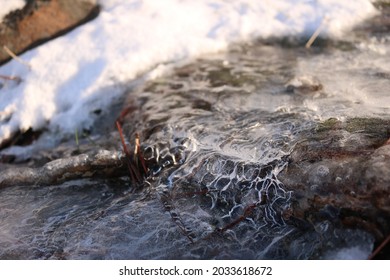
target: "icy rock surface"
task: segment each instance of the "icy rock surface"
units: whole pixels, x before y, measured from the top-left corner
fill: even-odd
[[[0,189],[0,257],[12,259],[227,259],[288,259],[367,258],[376,244],[389,234],[389,147],[388,64],[384,63],[389,47],[388,33],[372,34],[365,33],[366,38],[356,44],[354,35],[346,41],[322,41],[317,49],[307,51],[295,42],[272,42],[234,45],[228,52],[209,56],[177,65],[167,76],[139,86],[129,92],[124,106],[128,113],[121,117],[126,138],[133,149],[136,131],[140,134],[143,152],[150,165],[150,173],[143,187],[135,187],[120,165],[120,139],[112,127],[111,133],[91,141],[85,136],[79,150],[68,148],[61,152],[62,145],[50,151],[46,158],[44,151],[24,155],[18,166],[36,173],[49,165],[60,173],[43,173],[60,179],[56,185],[30,184],[29,180]],[[23,153],[11,148],[2,154],[14,152],[15,162]],[[19,176],[15,171],[1,171],[0,176]],[[121,172],[108,173],[105,167],[116,168],[117,162]],[[103,172],[99,178],[92,173],[96,168]],[[61,173],[73,175],[69,179],[61,180]],[[97,157],[103,145],[108,152]]]

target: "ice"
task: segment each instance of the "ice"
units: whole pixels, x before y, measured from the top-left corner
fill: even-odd
[[[151,71],[155,74],[143,76],[147,78],[153,78],[164,73],[164,66],[185,59],[223,50],[232,42],[243,41],[261,37],[302,36],[308,37],[322,24],[321,35],[333,37],[340,37],[352,27],[377,12],[370,0],[346,1],[327,0],[315,1],[282,0],[276,1],[224,1],[220,0],[206,1],[182,1],[178,0],[160,1],[130,1],[108,0],[100,1],[102,8],[100,15],[94,20],[63,36],[22,54],[20,58],[28,63],[32,68],[13,60],[0,67],[0,75],[15,76],[21,79],[20,84],[1,80],[0,99],[0,143],[11,137],[18,130],[25,131],[30,128],[37,130],[46,128],[53,136],[63,137],[68,134],[73,134],[76,129],[91,129],[98,116],[93,112],[100,111],[107,113],[111,104],[125,93],[131,81]],[[20,5],[21,1],[9,1],[1,0],[1,13],[9,12],[12,3]]]
[[[368,248],[364,248],[361,246],[356,246],[348,248],[343,248],[330,252],[327,253],[324,258],[326,259],[335,260],[363,260],[367,259],[371,252]]]

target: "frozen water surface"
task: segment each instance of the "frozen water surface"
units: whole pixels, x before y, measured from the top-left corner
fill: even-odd
[[[20,130],[24,131],[30,128],[36,130],[47,128],[55,135],[73,134],[75,129],[92,129],[94,122],[97,118],[95,111],[106,112],[111,102],[117,102],[132,80],[157,67],[157,71],[153,75],[161,74],[167,64],[200,55],[225,50],[231,42],[263,38],[287,36],[309,36],[326,20],[321,33],[331,37],[339,37],[356,24],[378,13],[369,0],[362,0],[339,4],[332,0],[316,1],[296,1],[284,0],[263,2],[243,1],[226,2],[218,0],[212,1],[187,1],[171,0],[163,2],[157,1],[125,1],[109,0],[101,1],[102,11],[96,19],[78,28],[66,35],[25,53],[20,57],[31,66],[31,69],[15,60],[1,66],[1,75],[16,76],[23,81],[19,84],[0,80],[2,85],[0,97],[0,144]]]
[[[297,142],[320,121],[332,118],[364,117],[389,119],[390,113],[388,89],[390,85],[390,66],[387,59],[390,48],[389,33],[376,33],[365,27],[332,39],[321,39],[316,47],[306,50],[300,38],[293,36],[225,45],[230,39],[239,40],[255,37],[267,37],[271,34],[296,35],[313,31],[327,12],[331,19],[333,1],[318,1],[319,8],[310,2],[294,2],[294,13],[303,14],[308,8],[314,18],[302,20],[301,24],[286,24],[299,18],[287,18],[284,11],[290,6],[289,1],[279,1],[266,15],[279,23],[271,21],[269,33],[257,33],[251,29],[251,14],[260,16],[261,7],[246,2],[230,6],[216,1],[214,5],[198,4],[184,8],[194,8],[195,12],[220,15],[211,27],[198,26],[200,34],[207,33],[209,38],[220,38],[214,41],[207,39],[195,40],[189,50],[168,52],[164,48],[172,47],[162,33],[146,35],[150,40],[160,38],[164,44],[146,52],[123,61],[130,54],[125,50],[115,53],[108,47],[108,54],[98,60],[86,57],[94,71],[84,79],[77,74],[84,64],[66,63],[70,80],[74,77],[83,88],[75,88],[72,82],[61,88],[55,75],[52,82],[38,83],[43,92],[59,92],[49,100],[62,100],[44,106],[55,106],[40,120],[34,119],[27,126],[41,128],[44,120],[50,119],[49,131],[31,147],[11,147],[2,151],[3,155],[13,155],[22,169],[0,173],[0,178],[20,178],[23,172],[31,172],[36,180],[20,179],[17,184],[0,189],[0,259],[11,259],[288,259],[364,259],[372,252],[375,238],[371,232],[341,226],[335,210],[326,207],[328,218],[312,224],[291,219],[294,192],[277,177],[288,165],[288,157]],[[135,190],[128,176],[118,176],[103,170],[102,166],[121,168],[119,157],[100,157],[99,176],[94,176],[98,159],[86,155],[115,153],[121,149],[119,137],[112,124],[120,110],[108,112],[112,118],[89,120],[89,109],[101,108],[111,90],[121,101],[130,109],[123,122],[123,128],[128,140],[132,143],[136,132],[140,133],[146,159],[155,162],[143,188]],[[54,148],[47,149],[45,143],[57,126],[67,133],[86,122],[110,128],[104,135],[92,134],[89,138],[81,136],[79,148],[71,141],[66,141]],[[128,82],[140,73],[153,67],[162,54],[164,63],[191,55],[199,55],[168,66],[159,67],[128,86]],[[3,138],[14,129],[24,126],[22,112],[3,119]],[[112,22],[128,19],[113,17],[122,6],[110,0],[100,16],[100,22],[110,18]],[[36,93],[28,90],[38,85],[29,72],[23,89],[8,89],[17,96]],[[155,11],[159,7],[135,1],[128,5],[129,11]],[[358,1],[355,5],[340,7],[340,14],[355,7],[363,18],[362,7],[372,7],[365,1]],[[85,40],[78,32],[96,28],[92,24],[57,41]],[[242,19],[241,32],[230,28],[236,18],[231,14],[250,14]],[[325,178],[330,171],[324,166],[317,169],[316,178]],[[20,76],[24,70],[15,64],[6,64],[3,69],[18,69]],[[24,55],[38,60],[40,48]],[[11,101],[4,110],[8,112],[21,101]],[[85,97],[81,103],[71,104],[77,94]],[[360,143],[362,139],[351,135],[348,141]],[[336,36],[335,27],[331,23],[327,32]],[[226,50],[201,56],[202,51]],[[150,18],[170,17],[162,12]],[[145,20],[144,15],[138,18],[137,27]],[[61,95],[61,91],[72,92],[70,96]],[[125,97],[118,96],[129,87]]]

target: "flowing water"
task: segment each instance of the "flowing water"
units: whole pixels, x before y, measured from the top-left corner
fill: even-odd
[[[129,113],[123,117],[123,128],[129,143],[139,132],[146,161],[155,163],[150,166],[150,173],[142,187],[135,187],[128,176],[106,176],[61,180],[58,184],[43,186],[38,179],[26,186],[23,182],[0,189],[0,259],[7,259],[214,259],[307,259],[330,258],[366,258],[374,248],[374,235],[360,228],[348,228],[331,218],[310,224],[310,219],[303,224],[293,218],[295,191],[279,179],[279,174],[288,167],[288,157],[298,142],[320,122],[330,118],[367,117],[388,120],[390,116],[390,64],[388,60],[390,49],[390,33],[375,30],[375,21],[356,31],[343,41],[319,41],[317,48],[304,49],[301,43],[290,39],[234,45],[225,53],[213,54],[174,66],[166,76],[137,86],[127,94],[125,107]],[[66,155],[87,152],[96,154],[101,147],[114,153],[121,150],[118,133],[112,128],[105,136],[96,137],[93,142],[84,138],[84,145],[78,150],[69,142],[50,152],[46,158],[59,158],[74,166],[81,164]],[[33,168],[42,165],[43,152],[38,155],[31,155]],[[48,172],[49,176],[67,177],[59,172]],[[116,111],[110,113],[115,117],[120,116]]]

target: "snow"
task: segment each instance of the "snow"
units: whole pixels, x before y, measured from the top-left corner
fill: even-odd
[[[321,25],[321,36],[340,37],[355,25],[377,12],[369,0],[342,1],[336,0],[319,0],[315,1],[299,0],[258,1],[242,0],[238,1],[206,0],[192,1],[188,0],[144,1],[101,0],[102,10],[97,18],[65,35],[27,52],[20,56],[30,67],[13,60],[0,67],[0,75],[16,76],[22,79],[20,83],[0,79],[0,143],[13,135],[18,130],[24,131],[30,128],[36,130],[45,128],[54,135],[74,134],[75,129],[90,128],[98,116],[92,112],[98,109],[107,111],[110,104],[124,93],[130,82],[140,77],[153,78],[164,73],[164,69],[173,63],[185,59],[223,50],[232,42],[249,40],[260,37],[309,36]],[[1,13],[19,6],[21,1],[0,0]]]
[[[369,256],[372,251],[372,247],[370,251],[370,249],[357,246],[353,246],[355,247],[337,249],[332,252],[328,252],[324,255],[323,259],[334,260],[367,260]]]
[[[25,6],[25,1],[23,0],[3,0],[1,1],[0,2],[0,19],[1,19],[10,12],[15,10],[23,8],[24,4]]]

